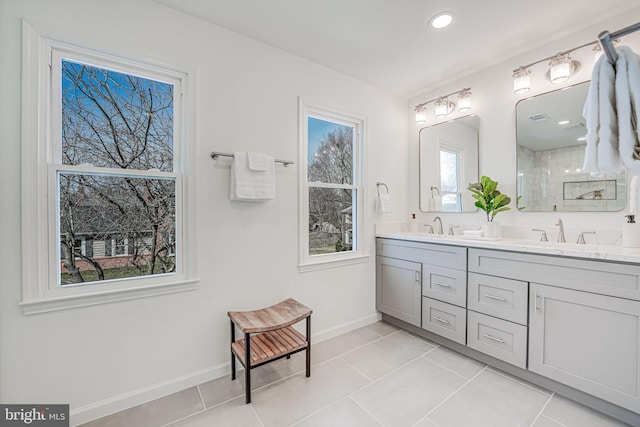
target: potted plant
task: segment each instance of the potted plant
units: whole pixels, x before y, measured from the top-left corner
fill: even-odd
[[[471,193],[472,197],[476,200],[475,206],[484,211],[487,219],[482,225],[483,234],[485,237],[496,238],[500,236],[500,232],[499,223],[494,221],[495,216],[499,213],[505,211],[510,210],[509,203],[511,202],[511,198],[497,190],[498,182],[493,180],[487,176],[482,176],[479,182],[469,185],[468,189]]]

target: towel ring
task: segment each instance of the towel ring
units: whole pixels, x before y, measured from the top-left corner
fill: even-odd
[[[389,194],[389,189],[387,185],[385,183],[381,182],[377,182],[376,184],[377,188],[377,193],[379,197],[380,195],[380,186],[384,186],[386,189],[386,193]]]

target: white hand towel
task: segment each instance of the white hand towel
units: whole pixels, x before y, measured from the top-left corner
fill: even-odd
[[[434,211],[439,212],[441,212],[443,209],[442,198],[440,195],[436,195],[435,197],[434,195]]]
[[[640,121],[640,93],[640,57],[634,53],[626,45],[616,49],[618,55],[618,59],[616,65],[616,103],[618,111],[620,147],[620,154],[626,168],[636,174],[640,174],[640,153],[638,152],[640,144],[640,137],[638,133],[638,124]]]
[[[267,169],[263,171],[260,170],[256,171],[250,169],[249,164],[249,157],[246,152],[236,151],[231,165],[230,184],[230,199],[240,201],[262,201],[275,199],[275,170],[273,157],[267,156],[266,163]]]
[[[378,209],[377,207],[378,212],[388,215],[392,213],[392,205],[391,198],[389,193],[384,193],[386,194],[379,194],[377,199]]]

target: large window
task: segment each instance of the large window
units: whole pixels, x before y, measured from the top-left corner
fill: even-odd
[[[363,120],[358,118],[301,101],[301,148],[302,157],[301,162],[304,166],[301,171],[301,265],[318,264],[355,258],[361,256],[361,221],[362,191],[361,187],[362,163],[362,136]]]
[[[38,36],[40,49],[36,52],[25,50],[25,67],[37,69],[37,95],[24,98],[27,105],[26,123],[33,120],[37,125],[38,133],[25,135],[25,144],[37,146],[36,150],[25,150],[24,166],[35,173],[26,172],[25,191],[47,202],[41,203],[26,195],[24,203],[35,208],[34,220],[45,233],[25,237],[24,275],[36,278],[37,287],[25,283],[25,307],[53,299],[101,294],[134,289],[160,287],[186,281],[189,275],[184,238],[187,223],[184,209],[187,201],[186,171],[187,141],[184,124],[186,111],[184,102],[187,77],[185,73],[114,57],[43,39]],[[35,87],[33,81],[24,83],[28,94]],[[38,108],[38,114],[30,115],[28,108]]]

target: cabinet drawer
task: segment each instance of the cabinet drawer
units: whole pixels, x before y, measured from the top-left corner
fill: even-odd
[[[424,265],[422,280],[422,294],[425,296],[462,307],[466,307],[466,296],[467,292],[466,271],[428,265]]]
[[[475,311],[524,325],[527,326],[527,313],[528,283],[515,280],[473,273],[469,273],[468,278],[468,308]]]
[[[435,300],[424,297],[422,299],[422,328],[461,344],[465,346],[466,332],[466,310],[462,308]]]
[[[470,248],[468,254],[468,271],[479,273],[515,279],[524,279],[529,282],[534,282],[572,289],[632,299],[640,301],[640,265],[603,261],[588,260],[565,257],[556,257],[547,255],[529,254],[482,249]]]
[[[471,311],[468,311],[468,328],[467,345],[469,347],[524,369],[526,368],[527,343],[527,327]]]
[[[376,243],[376,255],[407,260],[417,262],[462,270],[466,270],[467,258],[466,256],[467,248],[463,247],[442,245],[391,239],[377,238]]]

